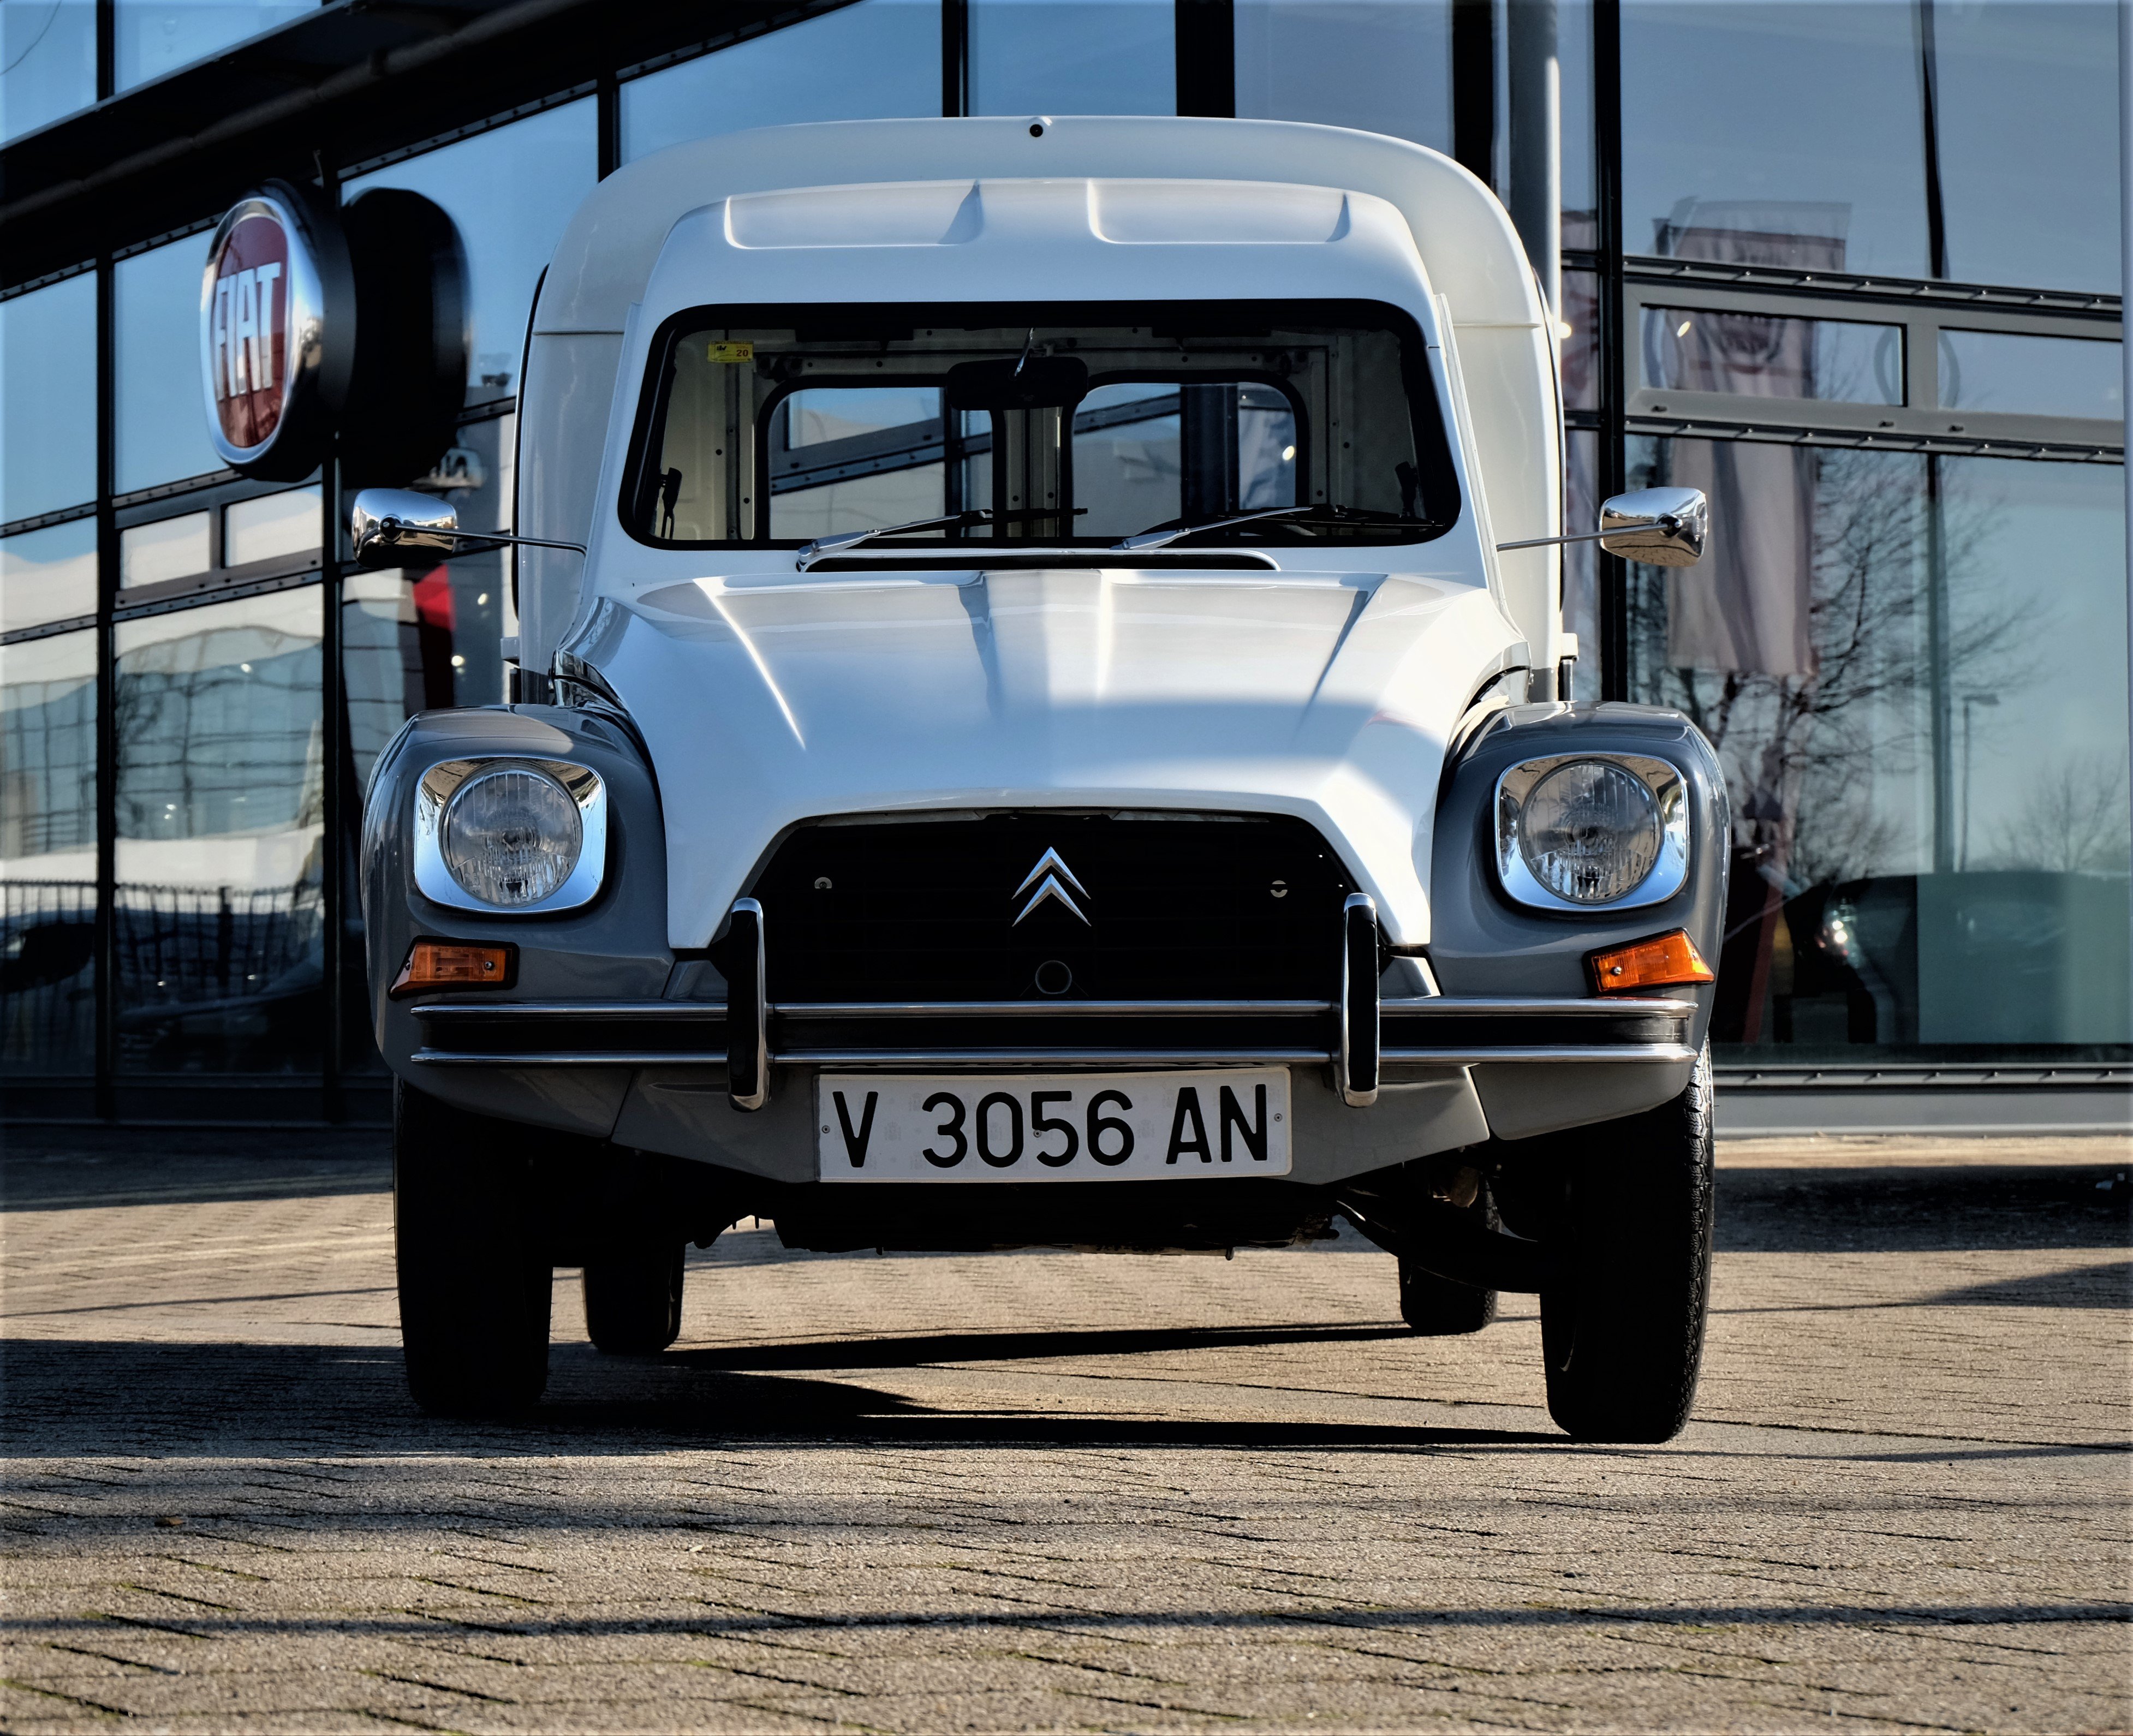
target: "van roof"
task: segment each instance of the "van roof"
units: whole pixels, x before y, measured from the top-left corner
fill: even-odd
[[[1448,301],[1457,325],[1535,326],[1544,320],[1529,266],[1503,208],[1478,179],[1439,152],[1377,134],[1298,123],[1166,117],[992,117],[821,123],[759,129],[684,143],[629,164],[601,183],[580,206],[552,257],[533,325],[537,334],[621,333],[675,225],[688,214],[729,197],[797,188],[1012,179],[1199,180],[1284,183],[1374,195],[1395,206],[1412,232],[1436,292]]]

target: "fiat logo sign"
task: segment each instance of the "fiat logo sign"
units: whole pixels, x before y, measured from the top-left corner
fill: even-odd
[[[346,245],[337,224],[321,213],[310,195],[284,183],[271,183],[232,206],[215,231],[203,275],[200,310],[202,382],[210,439],[223,462],[251,476],[300,480],[318,465],[347,386],[351,329],[352,301]]]
[[[255,209],[235,223],[211,264],[209,288],[207,363],[218,426],[228,446],[248,454],[270,440],[280,423],[288,379],[291,298],[288,272],[289,230],[277,217]]]

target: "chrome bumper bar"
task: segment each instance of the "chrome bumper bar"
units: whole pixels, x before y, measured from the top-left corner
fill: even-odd
[[[835,1049],[776,1051],[769,1057],[773,1065],[807,1065],[826,1069],[969,1071],[1109,1070],[1332,1064],[1336,1056],[1329,1050],[1286,1049],[1100,1050],[1036,1047],[1018,1049]],[[1435,1070],[1486,1065],[1559,1063],[1671,1064],[1694,1060],[1697,1051],[1679,1043],[1603,1046],[1532,1046],[1490,1050],[1389,1048],[1380,1054],[1384,1069]],[[603,1051],[460,1051],[426,1046],[410,1057],[414,1062],[431,1065],[533,1066],[725,1067],[728,1060],[724,1050],[701,1052]]]
[[[810,1020],[1179,1017],[1249,1017],[1322,1014],[1333,1009],[1331,1001],[1148,999],[1099,1001],[983,1001],[768,1003],[766,1012],[774,1017]],[[584,1001],[509,1002],[490,1000],[419,1003],[410,1010],[425,1023],[630,1019],[680,1025],[724,1023],[729,1012],[725,1003],[705,1001]],[[1514,1017],[1540,1015],[1596,1018],[1639,1016],[1688,1018],[1697,1010],[1692,1000],[1629,997],[1464,997],[1441,996],[1382,998],[1378,1003],[1383,1017]]]
[[[1476,1065],[1581,1064],[1676,1065],[1695,1059],[1687,1043],[1697,1005],[1679,998],[1380,997],[1379,929],[1373,901],[1357,892],[1342,907],[1337,998],[778,1003],[768,999],[765,911],[752,897],[735,902],[727,931],[727,1002],[435,1002],[412,1007],[429,1039],[410,1059],[426,1066],[722,1068],[733,1106],[754,1111],[768,1103],[775,1066],[979,1072],[1329,1065],[1346,1104],[1368,1106],[1389,1075],[1413,1077]],[[1001,1022],[1041,1022],[1049,1041],[997,1041]]]
[[[790,1003],[764,1007],[762,1049],[766,1070],[779,1066],[951,1071],[1057,1070],[1342,1064],[1344,1057],[1326,1030],[1331,1001],[1182,999],[1085,1002]],[[1695,1059],[1685,1040],[1696,1003],[1676,999],[1428,997],[1379,1002],[1378,1071],[1389,1083],[1404,1075],[1486,1065],[1674,1064]],[[728,1068],[733,1045],[727,1006],[711,1002],[455,1002],[423,1003],[410,1009],[424,1027],[426,1042],[410,1059],[429,1066]],[[1052,1041],[915,1041],[921,1033],[959,1023],[1044,1022]],[[873,1041],[829,1040],[836,1027],[865,1026]],[[1109,1023],[1110,1042],[1088,1041],[1090,1024]],[[1259,1028],[1225,1041],[1221,1027],[1244,1022]]]

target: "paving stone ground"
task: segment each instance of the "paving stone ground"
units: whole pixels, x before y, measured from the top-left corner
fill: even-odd
[[[1399,1325],[1391,1261],[1361,1243],[1221,1259],[1023,1254],[894,1258],[795,1255],[749,1224],[692,1258],[683,1339],[659,1359],[605,1360],[584,1340],[575,1277],[559,1273],[550,1395],[525,1421],[484,1426],[426,1420],[402,1395],[392,1281],[388,1161],[376,1135],[15,1130],[6,1153],[2,1729],[17,1732],[1066,1730],[2123,1730],[2133,1723],[2127,1142],[1742,1142],[1724,1147],[1711,1349],[1696,1422],[1662,1448],[1578,1449],[1546,1417],[1531,1301],[1472,1339],[1418,1340]]]

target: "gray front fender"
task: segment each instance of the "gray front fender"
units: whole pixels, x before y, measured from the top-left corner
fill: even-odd
[[[1721,768],[1710,743],[1684,714],[1668,709],[1609,702],[1517,705],[1497,712],[1468,739],[1445,773],[1433,844],[1432,965],[1446,994],[1587,996],[1595,993],[1586,962],[1591,951],[1683,929],[1715,969],[1720,955],[1729,863],[1730,810]],[[1634,754],[1668,761],[1681,772],[1688,792],[1691,853],[1688,874],[1680,890],[1665,902],[1620,911],[1552,911],[1517,903],[1503,891],[1494,865],[1494,793],[1499,775],[1522,760],[1589,752]],[[1517,1139],[1639,1112],[1668,1100],[1688,1086],[1692,1061],[1661,1064],[1476,1065],[1472,1075],[1494,1134]],[[1707,1040],[1715,986],[1657,991],[1697,1003],[1689,1048]]]
[[[652,773],[621,718],[598,709],[524,705],[424,712],[410,719],[379,759],[365,798],[361,870],[369,1003],[378,1048],[392,1071],[427,1093],[478,1112],[599,1137],[611,1133],[630,1078],[621,1070],[534,1070],[423,1067],[410,1061],[425,1039],[408,1001],[393,1001],[388,992],[418,937],[516,945],[517,981],[494,999],[656,999],[666,991],[674,961],[666,935],[666,850],[658,793]],[[412,868],[415,793],[422,773],[442,760],[497,756],[574,761],[596,771],[608,788],[607,859],[599,891],[588,905],[551,915],[486,914],[435,903],[416,889]],[[429,995],[423,999],[474,998],[467,995]]]

